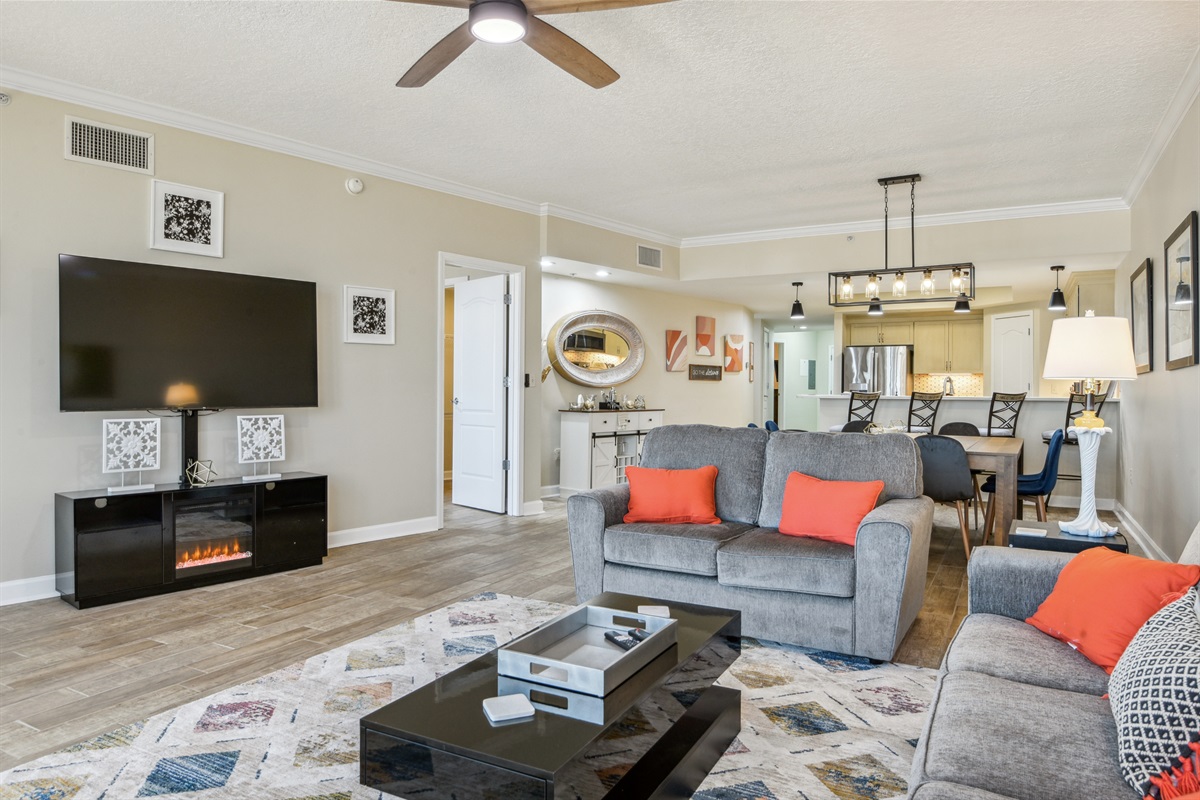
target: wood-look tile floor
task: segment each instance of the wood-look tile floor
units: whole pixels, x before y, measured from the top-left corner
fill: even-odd
[[[0,770],[304,659],[485,590],[574,604],[575,600],[563,502],[549,499],[543,515],[520,518],[499,516],[447,504],[443,531],[333,549],[322,566],[80,611],[56,598],[0,608]],[[925,605],[895,658],[904,663],[937,667],[959,621],[966,613],[966,565],[952,507],[938,509],[930,555]]]

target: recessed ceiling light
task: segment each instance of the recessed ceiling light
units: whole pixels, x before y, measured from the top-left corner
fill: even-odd
[[[607,270],[598,270],[595,274],[599,277],[608,277],[611,273]]]

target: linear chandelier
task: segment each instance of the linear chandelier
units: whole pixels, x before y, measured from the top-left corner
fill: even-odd
[[[975,299],[975,266],[969,262],[928,266],[917,266],[915,260],[915,183],[921,180],[920,173],[878,179],[878,183],[885,189],[884,264],[882,269],[837,272],[828,274],[830,305],[836,307],[867,306],[871,315],[883,314],[882,305],[889,304],[955,301],[955,312],[965,313],[970,311],[969,301]],[[889,264],[888,233],[889,212],[888,203],[888,186],[904,183],[910,184],[910,218],[911,266],[891,268]],[[909,279],[915,282],[916,290],[910,293]]]

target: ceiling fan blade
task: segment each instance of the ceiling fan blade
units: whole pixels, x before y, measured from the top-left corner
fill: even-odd
[[[472,0],[393,0],[396,2],[404,2],[409,3],[431,5],[467,9],[472,5]]]
[[[670,2],[674,0],[525,0],[525,4],[529,12],[533,14],[548,14],[569,13],[618,9]]]
[[[465,51],[475,40],[469,30],[468,23],[463,23],[426,52],[402,77],[396,85],[403,88],[413,88],[423,86]]]
[[[602,88],[619,79],[619,74],[589,50],[561,31],[531,15],[529,19],[530,27],[523,41],[545,58],[575,77],[595,88]]]

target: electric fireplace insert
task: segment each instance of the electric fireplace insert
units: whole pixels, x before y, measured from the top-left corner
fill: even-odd
[[[219,573],[253,568],[255,501],[253,487],[238,487],[215,497],[172,497],[169,517],[173,521],[175,554],[174,579],[180,580]]]

